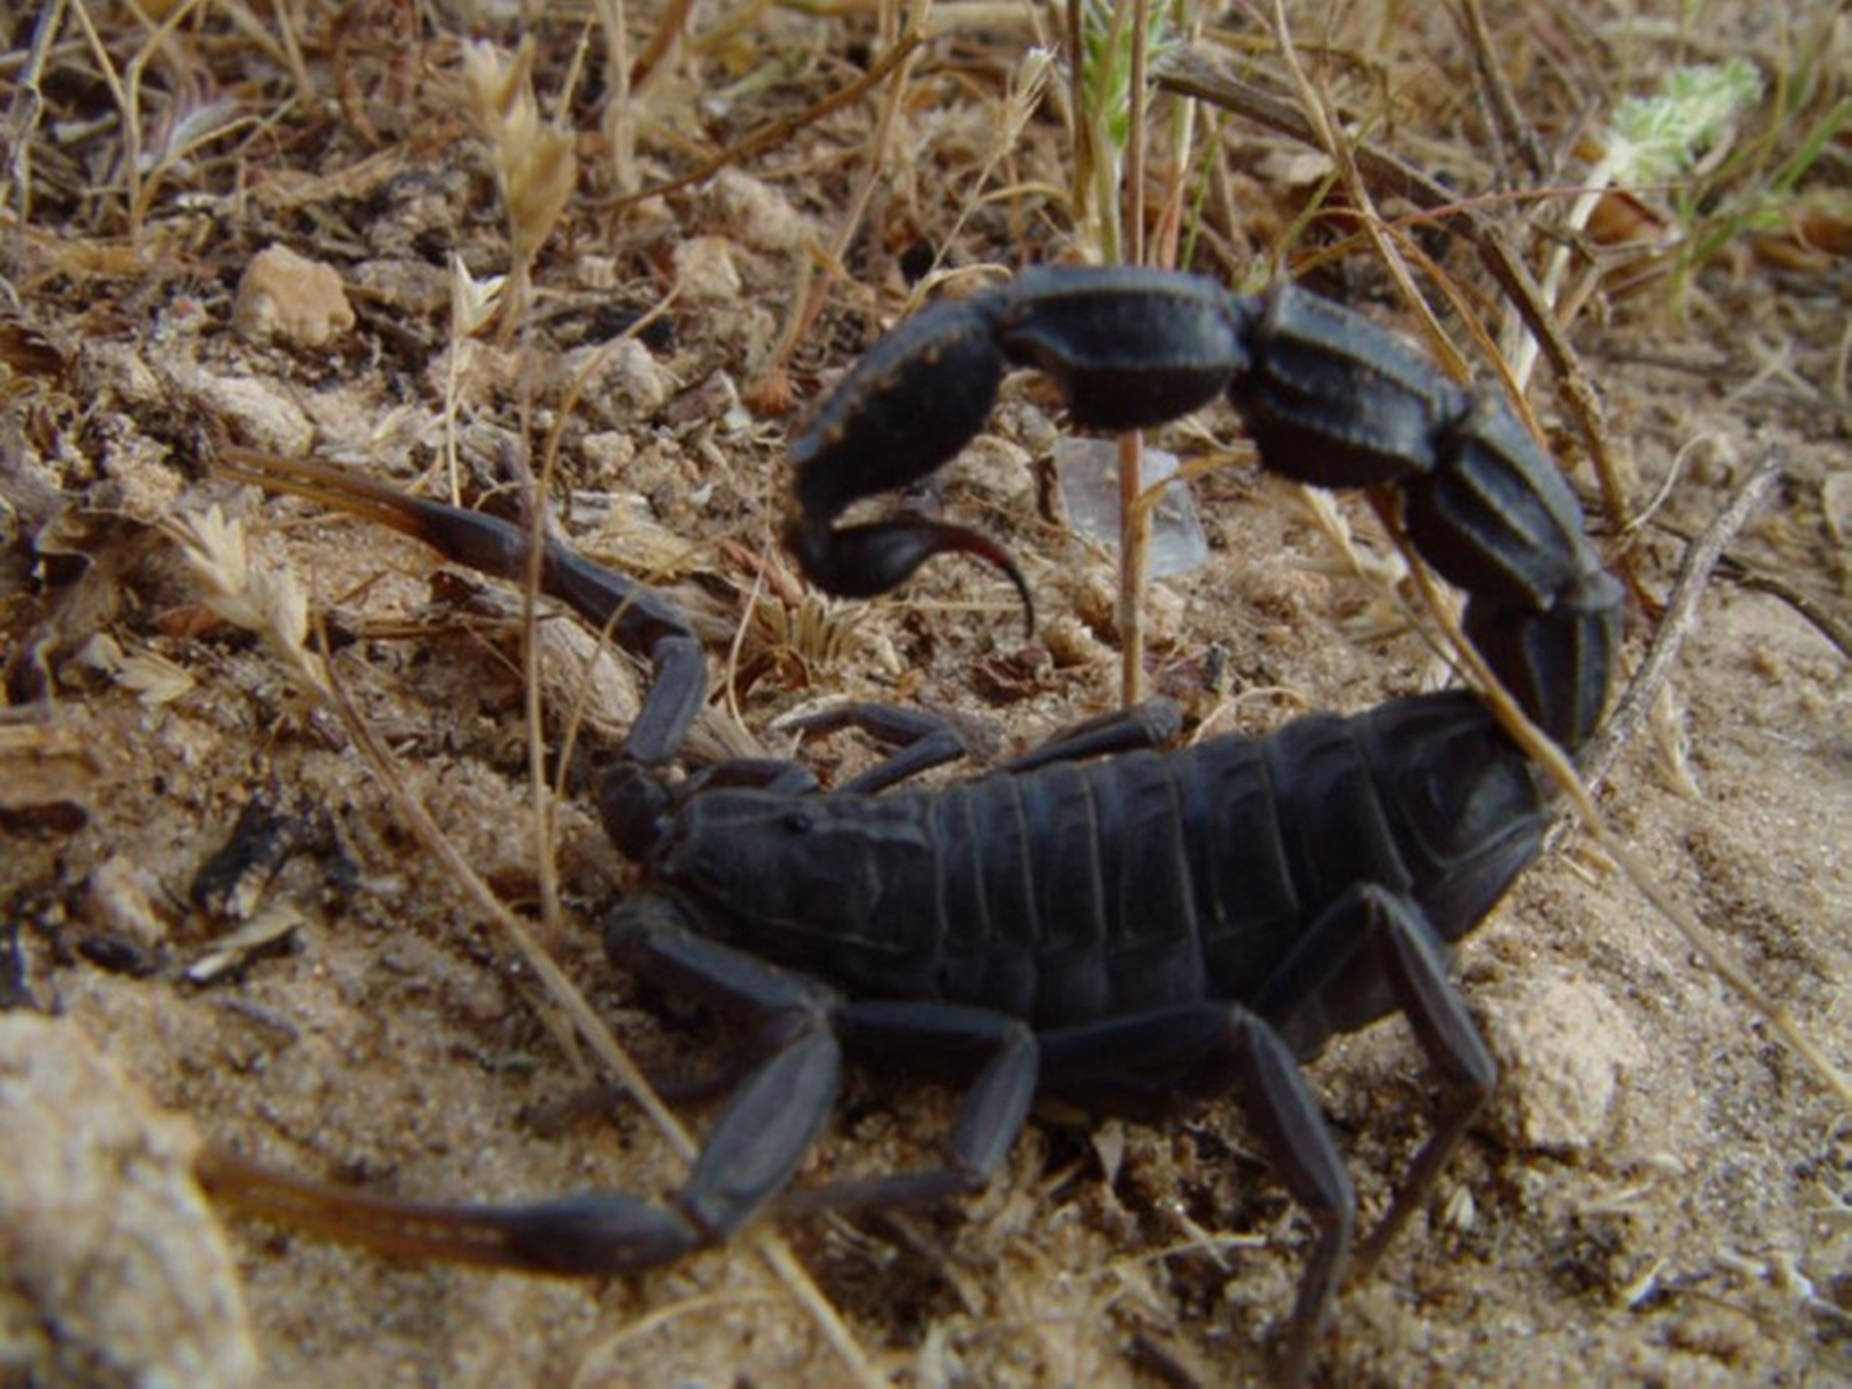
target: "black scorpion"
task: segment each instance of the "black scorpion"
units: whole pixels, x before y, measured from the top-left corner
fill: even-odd
[[[705,697],[699,643],[670,604],[548,540],[541,587],[651,661],[657,679],[599,802],[613,841],[643,866],[647,887],[618,903],[605,928],[612,959],[752,1020],[754,1056],[678,1193],[662,1204],[612,1192],[506,1207],[430,1206],[366,1198],[375,1220],[401,1235],[343,1234],[407,1249],[406,1228],[467,1227],[441,1254],[551,1273],[613,1273],[646,1268],[724,1240],[768,1205],[800,1210],[912,1202],[980,1189],[997,1171],[1041,1091],[1102,1112],[1148,1117],[1231,1091],[1244,1102],[1280,1175],[1317,1229],[1285,1338],[1283,1379],[1302,1380],[1352,1251],[1356,1197],[1299,1063],[1331,1036],[1404,1011],[1443,1089],[1433,1132],[1353,1268],[1368,1267],[1423,1199],[1494,1082],[1495,1068],[1447,971],[1451,944],[1476,927],[1539,850],[1549,802],[1537,772],[1476,698],[1460,691],[1401,698],[1351,718],[1314,714],[1262,739],[1228,735],[1165,754],[1177,711],[1162,701],[1086,724],[985,777],[939,790],[874,793],[962,751],[946,726],[923,713],[856,705],[811,723],[859,724],[898,750],[840,791],[823,795],[791,764],[724,763],[672,785],[660,775]],[[876,342],[794,442],[797,511],[786,538],[810,578],[839,595],[883,593],[936,553],[967,550],[1022,578],[1003,550],[977,534],[918,516],[834,528],[848,504],[920,479],[954,456],[984,423],[1009,365],[1032,365],[1054,379],[1077,425],[1123,431],[1167,422],[1226,392],[1270,469],[1319,486],[1397,485],[1407,534],[1436,570],[1466,591],[1465,630],[1532,719],[1571,751],[1591,733],[1607,696],[1623,595],[1585,537],[1578,503],[1552,462],[1497,395],[1458,388],[1413,348],[1358,314],[1288,284],[1249,298],[1201,277],[1149,270],[1040,268],[972,298],[933,304]],[[931,1066],[967,1081],[943,1166],[787,1194],[784,1188],[831,1113],[843,1052]],[[257,479],[338,502],[421,537],[461,563],[512,577],[525,573],[525,530],[297,463]],[[229,1162],[213,1185],[261,1209],[258,1187]],[[313,1200],[358,1204],[326,1187]]]

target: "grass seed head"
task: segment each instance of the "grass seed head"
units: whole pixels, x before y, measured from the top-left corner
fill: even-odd
[[[488,43],[471,43],[464,51],[462,77],[468,111],[490,148],[493,165],[507,212],[513,254],[517,263],[529,263],[559,219],[576,181],[576,160],[571,133],[543,118],[531,84],[532,48],[525,44],[511,57]]]

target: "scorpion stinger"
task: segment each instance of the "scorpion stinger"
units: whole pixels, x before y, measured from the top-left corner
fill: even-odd
[[[823,589],[839,597],[866,598],[884,594],[903,582],[926,560],[943,553],[970,553],[999,569],[1010,579],[1025,609],[1025,635],[1034,633],[1034,607],[1030,588],[1014,560],[1000,545],[974,531],[918,517],[905,517],[836,529],[800,518],[788,523],[784,539],[806,574]]]
[[[792,443],[797,513],[786,529],[787,544],[812,582],[838,597],[871,597],[896,587],[933,555],[956,551],[974,554],[1004,571],[1018,590],[1032,632],[1033,602],[1019,569],[1003,549],[975,532],[915,517],[835,529],[833,520],[854,501],[917,483],[956,456],[975,436],[989,415],[1008,365],[1036,366],[1058,384],[1072,418],[1084,428],[1120,430],[1156,425],[1190,412],[1218,395],[1246,360],[1225,293],[1202,294],[1201,282],[1167,272],[1137,268],[1089,270],[1047,268],[1026,271],[1005,287],[931,305],[884,336],[848,373]]]

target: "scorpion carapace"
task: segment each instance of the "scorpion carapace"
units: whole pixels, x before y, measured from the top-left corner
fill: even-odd
[[[214,1152],[201,1171],[230,1200],[382,1248],[560,1273],[620,1272],[655,1265],[728,1237],[761,1210],[804,1211],[934,1199],[980,1188],[996,1174],[1041,1090],[1098,1110],[1149,1118],[1225,1092],[1237,1095],[1315,1233],[1284,1340],[1283,1379],[1304,1378],[1345,1271],[1366,1269],[1425,1196],[1495,1080],[1495,1068],[1447,971],[1451,943],[1473,930],[1540,847],[1548,800],[1533,767],[1475,696],[1456,692],[1411,696],[1356,716],[1312,715],[1262,739],[1229,735],[1164,753],[1181,720],[1166,700],[1090,722],[982,778],[936,790],[879,791],[963,751],[949,727],[923,712],[852,704],[809,720],[810,728],[859,725],[894,750],[887,760],[828,795],[791,764],[722,763],[672,784],[650,765],[674,754],[672,737],[635,735],[599,793],[606,828],[645,880],[610,913],[605,944],[612,959],[749,1020],[751,1057],[680,1190],[660,1203],[617,1192],[503,1207],[414,1205],[281,1178]],[[982,426],[1007,363],[1032,363],[1058,380],[1079,423],[1116,430],[1157,423],[1228,391],[1272,468],[1321,484],[1397,483],[1414,543],[1468,595],[1467,629],[1534,719],[1573,749],[1599,717],[1618,634],[1620,590],[1583,535],[1577,502],[1546,456],[1499,401],[1459,390],[1406,344],[1355,314],[1289,286],[1247,299],[1197,277],[1151,271],[1048,269],[964,301],[932,306],[878,342],[796,441],[798,514],[788,533],[806,570],[837,592],[877,592],[899,582],[933,552],[970,550],[1014,569],[993,543],[946,524],[904,518],[833,530],[848,503],[930,473]],[[1329,1037],[1395,1011],[1406,1013],[1441,1090],[1433,1131],[1369,1240],[1351,1258],[1357,1202],[1330,1130],[1298,1064]],[[843,1050],[949,1074],[966,1087],[943,1163],[928,1170],[785,1190],[834,1105]],[[658,596],[547,541],[542,586],[657,667],[645,722],[676,735],[703,699],[687,629]],[[251,467],[246,472],[372,515],[492,573],[524,573],[525,529],[295,465]]]

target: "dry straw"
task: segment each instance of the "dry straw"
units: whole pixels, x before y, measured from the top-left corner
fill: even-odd
[[[506,210],[516,291],[506,300],[505,332],[523,320],[530,269],[541,246],[556,225],[575,186],[577,167],[571,131],[542,118],[532,87],[533,48],[525,41],[512,57],[488,43],[472,43],[464,49],[461,80],[467,112],[487,144],[497,184]]]

